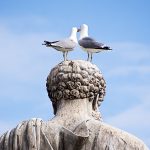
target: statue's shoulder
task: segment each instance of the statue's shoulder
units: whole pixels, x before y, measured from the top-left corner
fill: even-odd
[[[116,149],[122,150],[126,149],[135,150],[135,149],[144,150],[149,150],[145,144],[143,144],[145,143],[133,135],[122,130],[111,126],[103,122],[97,121],[92,121],[90,122],[89,123],[89,128],[95,129],[96,133],[95,135],[98,143],[100,143],[97,145],[103,146],[105,148],[109,147],[108,148],[108,149],[113,146],[115,150]]]
[[[21,148],[22,146],[20,145],[28,145],[25,143],[28,139],[28,141],[32,141],[32,143],[30,142],[28,146],[30,147],[31,145],[35,145],[36,141],[34,140],[36,136],[38,138],[35,140],[38,140],[41,130],[42,126],[44,123],[42,119],[38,118],[33,118],[31,119],[26,121],[22,121],[21,123],[17,125],[17,127],[9,131],[8,131],[1,136],[0,139],[0,149],[3,150],[10,148],[8,147],[13,147],[13,149]],[[25,147],[24,148],[25,150]]]
[[[43,121],[42,119],[38,118],[33,118],[31,119],[26,121],[22,121],[21,123],[17,125],[17,127],[3,134],[0,138],[0,150],[11,149],[11,148],[15,150],[20,149],[24,150],[31,149],[39,149],[44,147],[45,149],[51,150],[51,146],[50,141],[54,141],[54,143],[57,135],[59,138],[59,133],[61,126],[57,125],[57,124],[50,121]]]

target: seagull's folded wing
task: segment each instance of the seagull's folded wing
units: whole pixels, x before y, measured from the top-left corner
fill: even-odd
[[[67,49],[71,49],[75,47],[76,45],[77,44],[73,41],[69,39],[63,39],[65,40],[61,40],[55,43],[52,43],[51,46],[63,48]]]
[[[103,47],[101,46],[105,45],[96,41],[92,38],[88,37],[84,37],[86,38],[82,38],[82,39],[78,41],[80,46],[84,47],[85,48],[95,49],[99,49]]]

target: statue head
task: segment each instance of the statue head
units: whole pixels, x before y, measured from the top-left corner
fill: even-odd
[[[56,114],[57,108],[57,103],[63,99],[64,100],[69,101],[77,99],[82,99],[87,98],[91,103],[92,101],[93,110],[94,110],[98,109],[94,106],[100,106],[100,105],[104,98],[105,92],[106,84],[101,72],[99,70],[96,66],[87,61],[79,60],[74,60],[70,61],[65,61],[60,63],[55,67],[53,68],[47,78],[47,82],[46,85],[49,97],[52,102],[54,110],[54,114]]]

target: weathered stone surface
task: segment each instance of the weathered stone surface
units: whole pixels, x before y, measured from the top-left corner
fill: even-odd
[[[98,110],[99,102],[102,103],[105,93],[105,89],[106,85],[102,75],[96,66],[90,63],[85,61],[78,61],[66,61],[59,64],[53,69],[48,77],[47,84],[47,90],[53,104],[55,113],[55,117],[50,120],[45,122],[40,119],[33,119],[20,123],[17,127],[10,131],[4,134],[0,138],[0,150],[149,150],[146,146],[141,140],[130,134],[126,132],[108,125],[102,122],[100,113]]]
[[[38,119],[34,119],[29,121],[23,122],[16,127],[15,129],[10,132],[5,133],[1,138],[0,141],[0,150],[148,150],[148,149],[144,144],[144,143],[135,137],[127,133],[103,123],[95,120],[86,120],[81,123],[72,131],[60,125],[53,122],[43,122],[42,120]]]

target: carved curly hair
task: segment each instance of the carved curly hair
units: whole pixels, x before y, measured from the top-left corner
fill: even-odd
[[[60,63],[55,67],[53,68],[47,78],[47,82],[46,85],[48,93],[48,95],[52,102],[54,110],[54,114],[56,113],[56,109],[57,101],[60,101],[61,99],[68,100],[80,99],[87,98],[94,103],[94,100],[98,98],[98,106],[102,102],[105,94],[106,83],[101,73],[98,68],[94,65],[87,61],[79,60],[73,60],[71,61],[65,61]]]

